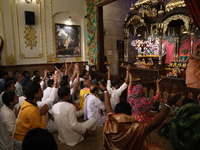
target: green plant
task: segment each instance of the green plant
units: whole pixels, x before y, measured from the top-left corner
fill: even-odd
[[[186,55],[189,51],[188,49],[185,49],[181,50],[182,53]]]

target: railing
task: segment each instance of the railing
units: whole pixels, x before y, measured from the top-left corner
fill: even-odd
[[[175,83],[177,82],[169,82],[170,78],[167,78],[167,83],[164,79],[160,84],[160,89],[162,97],[166,99],[170,97],[172,95],[176,93],[181,92],[182,94],[180,101],[180,103],[181,103],[183,99],[188,97],[188,96],[194,100],[194,101],[200,105],[200,99],[199,101],[198,96],[200,93],[200,89],[192,88],[190,88],[184,85],[178,84]],[[146,91],[146,95],[149,96],[150,96],[150,92],[153,90],[153,94],[151,93],[153,95],[155,95],[156,89],[156,87],[155,82],[133,82],[134,85],[138,84],[142,84],[144,88],[145,86]],[[98,80],[103,79],[105,84],[107,80],[107,74],[101,73],[96,73],[97,77]],[[126,99],[127,94],[127,90],[125,90],[122,95],[121,98],[121,100],[125,101]],[[113,79],[117,77],[120,78],[120,76],[111,76],[111,79]]]

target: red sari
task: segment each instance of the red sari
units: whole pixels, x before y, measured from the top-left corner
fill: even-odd
[[[152,97],[146,97],[145,94],[143,87],[141,84],[136,84],[132,89],[129,85],[128,88],[128,94],[127,101],[130,105],[132,108],[132,116],[136,119],[141,122],[148,122],[152,120],[154,118],[149,116],[147,114],[154,101],[155,102],[160,99],[161,95],[158,93],[156,93],[156,95]]]

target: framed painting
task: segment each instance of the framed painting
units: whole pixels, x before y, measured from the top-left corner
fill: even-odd
[[[186,55],[180,55],[179,60],[181,61],[179,62],[185,63],[183,62],[188,62],[189,57]]]
[[[81,30],[79,25],[75,25],[57,24],[56,22],[55,27],[55,38],[56,56],[59,57],[80,57],[81,55],[81,36],[80,34]]]

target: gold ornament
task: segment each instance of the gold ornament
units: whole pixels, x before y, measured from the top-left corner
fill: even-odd
[[[186,30],[189,31],[189,29],[190,17],[182,14],[176,14],[178,15],[174,15],[168,18],[163,22],[164,26],[163,29],[163,33],[165,33],[168,27],[168,25],[171,21],[182,20],[184,23]]]
[[[32,49],[34,45],[36,48],[36,42],[37,44],[36,38],[37,38],[36,34],[36,30],[30,26],[26,26],[28,27],[25,27],[25,32],[24,30],[25,36],[23,37],[27,40],[25,41],[26,47],[30,47],[30,49]]]
[[[53,54],[47,54],[47,63],[50,62],[54,62],[55,58]]]
[[[12,55],[8,55],[6,59],[6,64],[9,65],[16,65],[16,61],[15,57],[11,54]]]
[[[133,5],[137,8],[138,8],[142,5],[148,4],[149,5],[154,5],[158,3],[158,0],[139,0]]]
[[[25,59],[25,55],[24,54],[20,54],[19,56],[21,59]]]
[[[166,12],[170,12],[172,10],[177,7],[186,7],[186,5],[184,1],[185,0],[175,0],[171,1],[167,3],[165,8]]]
[[[40,4],[40,0],[36,0],[36,3],[39,4]]]
[[[47,63],[52,62],[60,62],[60,58],[57,58],[53,55],[55,54],[47,54],[47,58],[45,59],[47,59]]]
[[[76,60],[77,62],[82,60],[82,58],[80,57],[76,57]]]
[[[39,53],[38,56],[40,58],[44,57],[43,56],[43,53]]]

